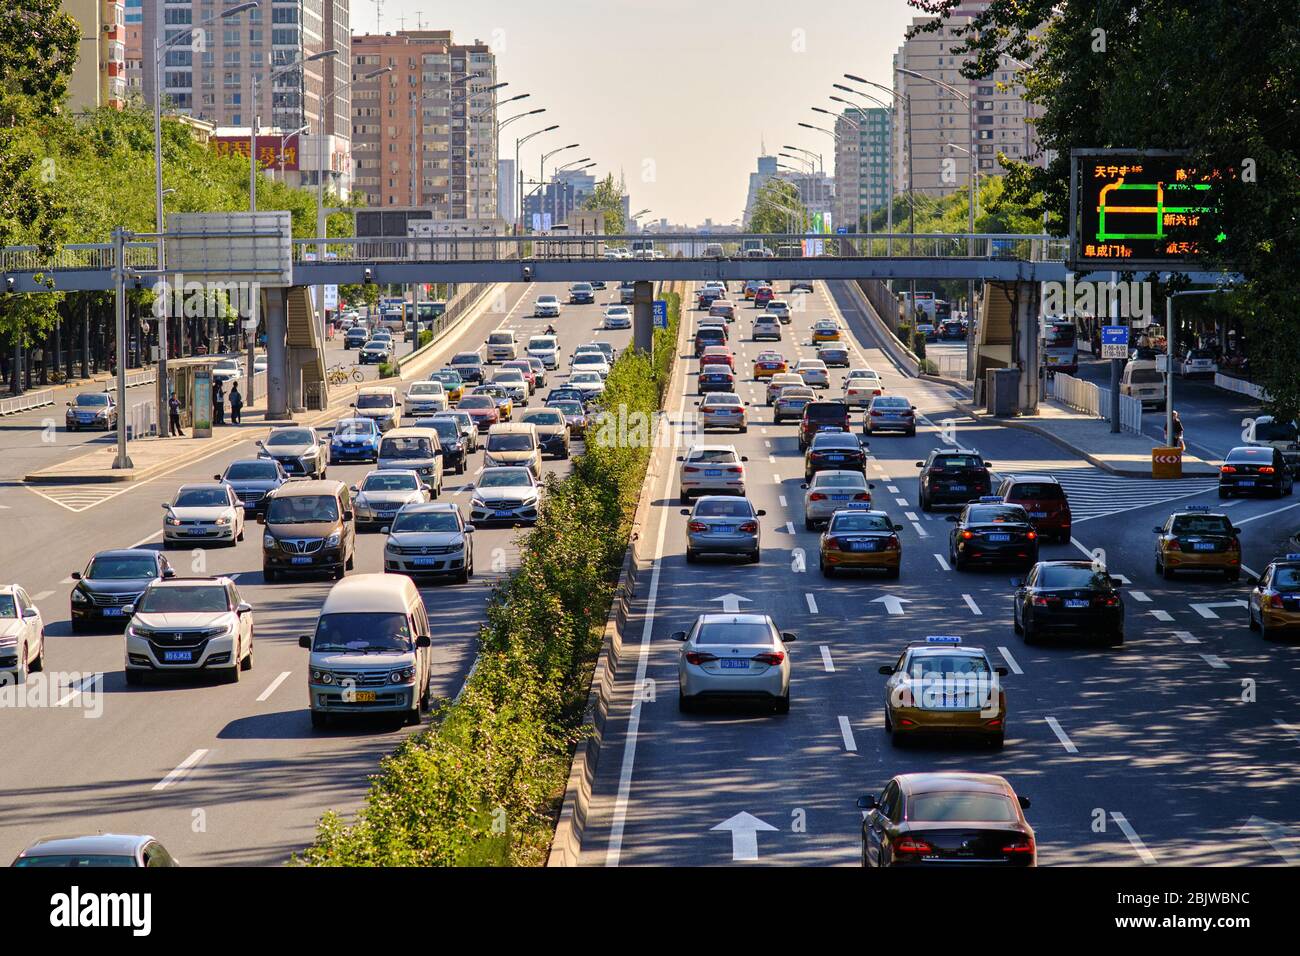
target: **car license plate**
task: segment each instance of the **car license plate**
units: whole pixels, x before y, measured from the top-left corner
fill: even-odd
[[[821,431],[831,431],[831,432],[844,430],[840,426],[832,425],[821,425],[818,430]]]
[[[876,542],[868,540],[869,541],[858,541],[850,542],[850,549],[854,551],[872,551],[876,550]]]
[[[124,609],[119,607],[107,607],[109,608],[104,608],[102,612],[104,616],[108,617],[117,616],[122,616],[124,613]]]
[[[1214,543],[1210,542],[1194,542],[1194,550],[1199,551],[1213,551],[1215,547]]]
[[[990,534],[986,536],[988,541],[993,542],[1005,543],[1010,541],[1010,534]]]
[[[513,516],[513,511],[507,509],[502,510],[497,510],[495,513],[495,517],[502,518],[507,518]]]
[[[430,566],[435,563],[435,559],[431,557],[416,557],[411,560],[411,564],[419,566]]]
[[[1033,518],[1045,518],[1047,515],[1047,513],[1043,511],[1033,511],[1029,512],[1029,516]]]
[[[312,563],[312,556],[293,556],[291,559],[291,563],[297,565],[304,565]]]
[[[835,501],[849,501],[849,495],[845,495],[832,495],[831,499]]]
[[[968,487],[964,484],[952,484],[948,486],[949,490],[956,492],[964,492],[968,490]]]
[[[706,469],[704,474],[708,477],[716,477],[721,476],[722,473],[720,469]]]
[[[385,511],[381,512],[376,512],[376,517],[383,519],[389,519],[394,517],[396,513],[395,511]]]
[[[860,509],[869,510],[871,507],[871,501],[852,501],[847,503],[847,507],[851,509]]]
[[[1087,600],[1079,599],[1069,599],[1064,602],[1066,607],[1074,609],[1089,607],[1089,603]]]
[[[1254,486],[1255,482],[1253,479],[1247,479],[1243,480],[1239,480],[1237,485],[1245,487],[1250,486]]]
[[[164,662],[190,663],[193,659],[193,652],[188,650],[165,650],[163,656]]]
[[[376,700],[376,691],[353,691],[353,700],[358,703],[373,702]]]
[[[748,669],[750,661],[741,659],[722,659],[720,664],[723,669]]]
[[[841,455],[827,455],[827,461],[835,461],[837,462],[845,460],[845,456]]]

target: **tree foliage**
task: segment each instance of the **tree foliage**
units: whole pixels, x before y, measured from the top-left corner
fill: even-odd
[[[793,225],[795,232],[802,233],[806,231],[810,222],[809,213],[801,199],[798,188],[788,180],[777,177],[771,177],[759,187],[750,219],[746,226],[746,232],[764,234],[781,234],[789,232]]]
[[[584,201],[582,209],[604,213],[604,227],[606,235],[622,235],[626,227],[623,205],[624,189],[614,179],[612,173],[597,183],[593,192]]]

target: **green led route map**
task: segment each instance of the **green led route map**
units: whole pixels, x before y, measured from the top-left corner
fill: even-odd
[[[1097,264],[1179,263],[1197,257],[1200,217],[1211,209],[1218,172],[1200,173],[1177,155],[1075,153],[1075,224],[1073,255],[1075,262]]]

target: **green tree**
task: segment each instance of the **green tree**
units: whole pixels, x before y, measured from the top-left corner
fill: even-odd
[[[604,179],[597,183],[592,194],[583,203],[584,210],[604,212],[605,235],[622,235],[626,227],[623,205],[625,191],[622,185],[615,182],[612,174],[608,174]]]
[[[1086,0],[995,0],[962,28],[951,51],[964,59],[962,74],[971,80],[994,75],[1004,53],[1031,65],[1019,74],[1029,99],[1045,109],[1034,125],[1051,160],[1044,169],[998,157],[1008,169],[1007,192],[1031,213],[1049,212],[1049,226],[1060,230],[1067,220],[1071,148],[1173,149],[1186,151],[1196,167],[1223,171],[1216,209],[1201,218],[1197,238],[1206,270],[1240,270],[1246,282],[1223,306],[1241,316],[1254,376],[1269,392],[1274,412],[1290,416],[1300,409],[1300,336],[1296,336],[1297,266],[1300,262],[1300,138],[1295,135],[1296,104],[1300,101],[1300,73],[1295,67],[1300,38],[1294,0],[1145,0],[1141,4]],[[917,9],[944,17],[961,6],[960,0],[910,0]],[[938,19],[918,28],[929,33],[943,25]]]
[[[750,220],[746,226],[746,232],[764,234],[788,233],[793,226],[799,234],[807,230],[810,219],[808,212],[801,199],[798,188],[787,180],[772,176],[758,189]]]

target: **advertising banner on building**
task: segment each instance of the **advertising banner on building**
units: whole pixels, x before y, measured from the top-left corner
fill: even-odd
[[[256,144],[258,164],[260,168],[276,171],[294,171],[299,169],[299,159],[298,136],[294,135],[286,138],[271,135],[257,137]],[[245,160],[249,158],[250,142],[248,137],[214,137],[209,140],[213,148],[219,155],[239,156]]]

